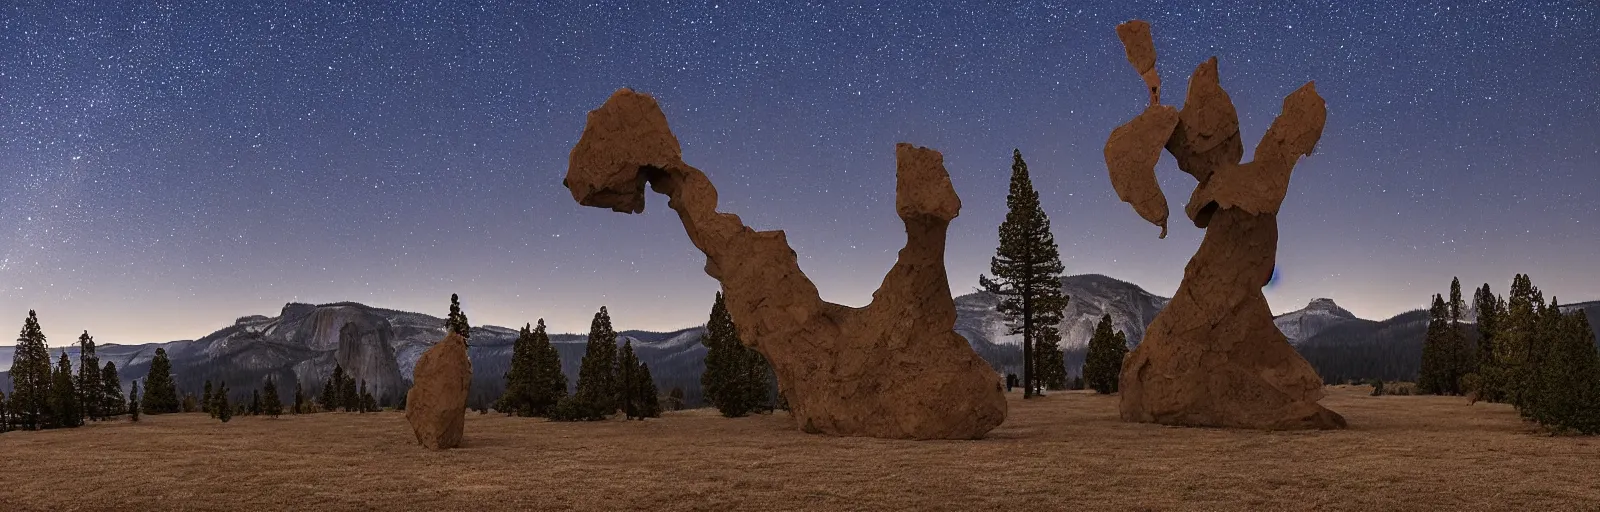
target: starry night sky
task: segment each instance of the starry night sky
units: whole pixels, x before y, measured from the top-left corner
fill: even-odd
[[[1104,273],[1170,296],[1203,233],[1181,220],[1181,205],[1194,185],[1165,155],[1158,171],[1176,217],[1168,240],[1115,197],[1100,153],[1108,132],[1143,109],[1148,98],[1115,37],[1114,25],[1135,17],[1152,22],[1168,104],[1180,104],[1190,71],[1210,55],[1219,56],[1222,82],[1240,111],[1247,156],[1290,91],[1313,79],[1329,105],[1328,123],[1316,154],[1298,166],[1280,216],[1280,278],[1266,293],[1277,313],[1329,296],[1361,317],[1378,319],[1423,305],[1455,276],[1502,292],[1517,271],[1565,302],[1600,299],[1600,99],[1600,6],[1593,2],[1340,2],[1267,2],[953,3],[870,6],[797,2],[367,2],[71,2],[9,2],[0,7],[0,321],[15,326],[35,308],[54,347],[87,328],[103,344],[195,339],[248,314],[276,315],[285,302],[353,301],[444,316],[450,292],[459,293],[473,324],[519,325],[543,317],[556,332],[585,332],[592,312],[607,304],[619,329],[675,329],[704,322],[717,284],[659,194],[638,217],[578,206],[559,184],[587,113],[623,85],[656,95],[683,146],[686,161],[707,172],[721,191],[721,207],[758,229],[783,229],[826,300],[864,306],[905,241],[893,203],[894,143],[904,141],[941,150],[964,207],[951,227],[948,257],[953,294],[970,292],[996,247],[1013,148],[1021,148],[1050,217],[1069,274]]]

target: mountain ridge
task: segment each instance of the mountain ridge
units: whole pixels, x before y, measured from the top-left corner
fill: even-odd
[[[393,402],[409,384],[416,360],[445,334],[443,317],[343,301],[323,304],[287,302],[275,317],[258,314],[238,316],[232,324],[197,339],[138,344],[104,343],[97,347],[101,360],[116,363],[127,387],[128,376],[143,376],[156,347],[167,349],[182,390],[197,393],[204,380],[228,380],[232,389],[247,390],[267,378],[276,378],[283,393],[292,393],[291,381],[314,393],[337,362],[354,378],[365,381],[381,401]],[[1078,374],[1090,336],[1102,316],[1110,314],[1116,329],[1126,333],[1131,348],[1141,342],[1147,326],[1170,300],[1134,284],[1099,274],[1082,274],[1062,278],[1063,291],[1070,297],[1060,328],[1069,374]],[[1410,311],[1381,321],[1361,319],[1328,298],[1317,298],[1302,309],[1275,316],[1274,323],[1323,372],[1318,354],[1359,349],[1366,340],[1412,340],[1426,325],[1425,310]],[[693,326],[671,331],[619,330],[618,344],[632,342],[642,361],[650,364],[660,390],[682,387],[691,403],[697,402],[705,348],[698,342],[704,327]],[[1005,321],[994,308],[999,298],[982,290],[954,297],[957,309],[956,332],[967,339],[977,353],[1001,372],[1018,373],[1021,365],[1020,336],[1007,334]],[[472,326],[473,403],[481,403],[499,394],[518,330],[494,325]],[[587,339],[587,333],[559,333],[549,335],[561,356],[563,371],[574,384]],[[1587,309],[1591,316],[1600,315],[1600,301],[1563,305],[1563,310]],[[0,347],[0,368],[10,368],[13,346]],[[52,355],[64,348],[75,359],[76,346],[52,346]],[[0,390],[10,390],[10,378],[0,378]]]

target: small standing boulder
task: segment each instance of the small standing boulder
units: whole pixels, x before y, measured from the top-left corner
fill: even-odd
[[[419,443],[431,449],[447,449],[459,446],[462,439],[466,406],[471,378],[471,364],[467,354],[466,340],[458,334],[450,333],[446,338],[423,354],[414,368],[414,384],[406,396],[406,419],[411,425]]]

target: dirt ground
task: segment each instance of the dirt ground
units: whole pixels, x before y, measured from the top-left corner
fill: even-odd
[[[435,453],[417,446],[401,413],[338,413],[276,418],[238,417],[226,425],[198,414],[157,416],[64,430],[0,433],[0,511],[45,510],[1008,510],[1600,510],[1600,439],[1545,436],[1522,423],[1510,407],[1443,397],[1396,396],[1368,397],[1365,387],[1334,387],[1323,403],[1346,416],[1353,428],[1334,432],[1266,432],[1166,427],[1118,422],[1115,397],[1068,391],[1025,402],[1013,392],[1009,420],[983,440],[925,442],[825,437],[800,433],[785,414],[726,420],[709,410],[675,412],[646,422],[561,423],[469,413],[464,448]]]

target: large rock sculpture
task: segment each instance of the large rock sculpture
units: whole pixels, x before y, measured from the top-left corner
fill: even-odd
[[[677,212],[693,244],[708,256],[705,272],[722,283],[727,307],[743,342],[769,359],[792,413],[804,431],[834,435],[921,439],[967,439],[980,437],[1003,421],[1008,412],[999,377],[953,329],[956,310],[949,290],[943,258],[947,224],[958,214],[960,203],[937,151],[901,143],[896,147],[897,165],[896,205],[907,231],[908,242],[868,306],[856,309],[822,301],[814,284],[802,273],[782,231],[756,231],[742,224],[738,216],[716,212],[717,192],[705,174],[682,161],[679,144],[653,97],[622,88],[589,115],[582,136],[571,152],[565,183],[579,204],[632,213],[643,211],[645,183],[669,198],[668,205]]]
[[[419,443],[431,449],[444,449],[458,447],[462,441],[467,398],[471,380],[471,364],[468,358],[466,340],[458,334],[451,333],[421,356],[414,369],[414,384],[407,394],[405,417],[412,427]]]
[[[1150,326],[1142,343],[1125,359],[1120,379],[1120,412],[1123,420],[1178,425],[1272,429],[1343,428],[1346,420],[1316,403],[1323,395],[1321,379],[1277,329],[1261,289],[1273,274],[1277,237],[1277,212],[1286,192],[1291,171],[1299,158],[1312,152],[1322,132],[1327,110],[1311,82],[1286,97],[1282,111],[1257,145],[1253,162],[1240,164],[1243,153],[1236,112],[1227,93],[1220,87],[1215,57],[1200,65],[1192,75],[1182,111],[1160,104],[1160,80],[1156,74],[1154,45],[1147,23],[1135,20],[1116,27],[1129,59],[1149,87],[1150,107],[1112,132],[1103,151],[1117,196],[1166,233],[1167,205],[1153,172],[1163,146],[1176,159],[1180,168],[1200,181],[1184,210],[1196,226],[1207,230],[1200,248],[1188,264],[1179,290]]]

